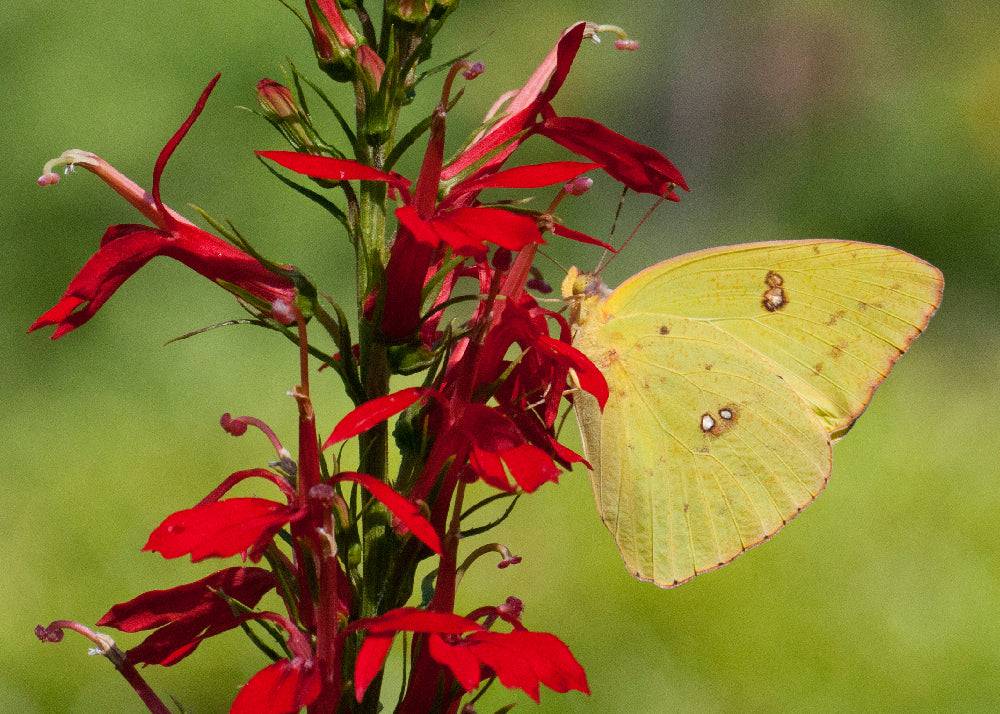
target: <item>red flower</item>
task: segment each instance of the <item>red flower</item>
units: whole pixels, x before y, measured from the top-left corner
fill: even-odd
[[[331,434],[323,444],[322,448],[325,449],[334,444],[356,436],[399,413],[415,403],[427,397],[433,391],[425,388],[411,387],[365,402],[346,415],[335,427]]]
[[[350,628],[364,630],[368,633],[359,653],[355,671],[355,691],[358,702],[362,699],[367,687],[383,665],[396,632],[404,631],[427,634],[427,652],[432,660],[447,668],[464,691],[471,691],[484,679],[495,674],[504,686],[523,690],[535,701],[539,701],[539,686],[543,684],[558,692],[574,690],[589,693],[586,675],[565,644],[552,634],[527,631],[514,617],[506,616],[515,629],[508,633],[489,631],[475,621],[449,613],[425,611],[413,608],[402,608],[388,612],[382,617],[356,621]],[[500,614],[498,608],[484,608],[492,613]]]
[[[151,196],[96,155],[78,151],[68,152],[58,161],[72,165],[81,165],[98,175],[140,210],[158,227],[131,224],[111,226],[102,238],[100,247],[72,280],[58,303],[35,321],[28,331],[51,325],[57,326],[51,337],[57,339],[88,321],[122,284],[154,257],[165,256],[178,261],[213,281],[230,283],[268,303],[280,299],[290,303],[294,295],[292,283],[287,278],[271,272],[251,256],[221,239],[198,228],[165,206],[160,197],[160,178],[169,158],[200,114],[218,79],[217,74],[203,92],[191,113],[160,153],[154,169]]]
[[[263,595],[275,586],[275,580],[271,573],[259,568],[234,567],[219,571],[194,582],[168,589],[149,591],[129,601],[115,605],[98,621],[97,625],[113,627],[125,632],[158,629],[139,645],[128,651],[129,660],[134,663],[172,665],[192,652],[203,639],[236,627],[240,623],[221,593],[252,608],[259,602]]]
[[[302,708],[310,705],[319,697],[321,689],[320,670],[311,659],[297,658],[293,660],[282,659],[258,672],[241,688],[230,709],[230,714],[297,714]]]
[[[255,562],[259,560],[277,532],[291,520],[301,517],[302,512],[290,506],[261,498],[234,498],[202,504],[170,515],[151,534],[143,550],[160,552],[163,557],[170,559],[189,554],[193,563],[211,557],[226,557],[241,554]]]
[[[470,467],[483,481],[496,488],[511,492],[515,490],[507,476],[507,471],[522,490],[532,492],[546,482],[558,480],[559,469],[545,451],[528,443],[521,431],[498,410],[479,404],[470,404],[465,407],[457,427],[465,442],[471,444]]]
[[[573,152],[587,157],[596,162],[611,176],[634,191],[662,196],[674,201],[680,201],[673,189],[678,186],[688,191],[686,181],[674,164],[661,153],[650,147],[634,141],[589,118],[551,116],[537,126],[536,131]]]

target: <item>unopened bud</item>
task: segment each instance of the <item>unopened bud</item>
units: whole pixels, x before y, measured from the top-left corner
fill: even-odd
[[[476,61],[470,65],[462,72],[462,76],[467,80],[472,80],[480,76],[485,71],[485,67],[484,63],[480,61]]]
[[[579,196],[584,194],[592,188],[594,180],[586,176],[579,176],[564,184],[563,189],[567,195]]]
[[[43,187],[58,184],[60,180],[59,174],[52,172],[48,172],[42,174],[37,180],[37,184]]]
[[[280,83],[265,77],[257,83],[257,98],[263,109],[280,119],[285,119],[296,117],[299,112],[289,89]]]
[[[638,40],[628,39],[617,39],[614,44],[615,48],[622,51],[637,51],[640,47]]]
[[[426,20],[432,8],[433,3],[432,0],[388,0],[385,4],[385,8],[388,13],[403,21],[410,23],[418,23]]]

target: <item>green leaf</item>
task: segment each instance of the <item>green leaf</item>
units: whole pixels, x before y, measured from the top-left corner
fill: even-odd
[[[266,161],[260,157],[257,157],[261,164],[274,176],[301,195],[312,201],[331,214],[343,226],[349,237],[351,235],[347,217],[345,212],[330,200],[318,193],[306,187],[301,185],[277,171]]]

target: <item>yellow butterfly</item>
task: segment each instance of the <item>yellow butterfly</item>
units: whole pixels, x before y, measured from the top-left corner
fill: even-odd
[[[610,396],[603,414],[590,394],[576,396],[576,410],[586,456],[593,466],[592,484],[599,514],[613,535],[629,571],[638,579],[670,588],[723,565],[751,547],[765,541],[816,498],[831,473],[831,443],[850,430],[895,362],[926,326],[942,297],[943,277],[938,268],[892,247],[837,240],[805,240],[728,246],[688,254],[651,266],[610,292],[596,277],[572,269],[563,284],[563,294],[570,302],[575,345],[601,369],[609,384]]]

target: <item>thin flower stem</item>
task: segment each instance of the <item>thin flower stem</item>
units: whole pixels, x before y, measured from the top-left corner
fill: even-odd
[[[70,629],[82,635],[96,645],[95,651],[108,659],[134,690],[151,714],[170,714],[170,711],[146,682],[135,667],[109,636],[95,632],[89,628],[75,621],[59,620],[53,622],[47,627],[38,626],[35,633],[42,641],[57,642],[62,639],[64,629]]]

